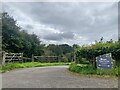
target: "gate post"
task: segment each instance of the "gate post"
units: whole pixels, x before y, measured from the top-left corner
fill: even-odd
[[[34,55],[32,53],[32,62],[34,62]]]
[[[59,54],[58,59],[59,64],[61,62],[60,58],[61,60],[60,56]]]
[[[21,53],[21,60],[23,64],[23,53]]]
[[[6,64],[5,63],[6,54],[7,53],[3,52],[3,56],[2,65]]]

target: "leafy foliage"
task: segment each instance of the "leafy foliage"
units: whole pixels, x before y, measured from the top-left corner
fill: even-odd
[[[96,43],[93,45],[84,46],[80,46],[76,44],[72,45],[74,46],[70,46],[67,44],[56,45],[54,44],[49,44],[46,48],[44,44],[41,44],[40,38],[38,38],[38,36],[34,34],[29,34],[25,31],[27,30],[22,30],[21,27],[19,27],[13,17],[9,16],[7,12],[3,12],[2,15],[2,49],[7,52],[20,53],[20,52],[24,53],[25,56],[30,57],[33,55],[31,54],[38,55],[47,55],[52,56],[50,55],[60,56],[64,59],[68,61],[72,61],[73,57],[74,57],[74,53],[76,52],[77,60],[82,60],[82,58],[84,58],[88,60],[95,60],[95,57],[100,55],[103,54],[108,53],[112,53],[112,55],[115,60],[119,60],[120,58],[120,41],[118,42],[113,42],[112,38],[111,40],[104,43],[103,40],[104,38],[102,37],[99,42],[97,40]]]
[[[32,56],[32,54],[38,55],[42,55],[44,52],[43,50],[44,46],[45,45],[41,44],[41,42],[39,38],[34,34],[28,34],[25,30],[21,30],[21,28],[19,27],[14,19],[8,15],[9,14],[5,12],[3,13],[2,14],[2,37],[3,43],[2,41],[3,46],[2,47],[4,51],[8,52],[12,52],[16,53],[19,52],[23,52],[25,56],[29,56],[28,57]]]
[[[53,55],[57,56],[61,56],[64,61],[69,61],[70,62],[72,57],[73,47],[68,45],[69,44],[54,45],[56,44],[50,44],[46,47],[45,51],[45,55],[49,55],[49,56]]]
[[[82,46],[76,49],[76,56],[80,58],[78,59],[85,58],[89,60],[95,60],[96,57],[100,55],[108,53],[112,53],[113,60],[114,59],[118,61],[119,61],[120,57],[120,43],[116,41],[117,42],[113,42],[112,40],[108,41],[103,43],[104,42],[97,42],[96,40],[96,43],[92,45],[84,46]]]
[[[120,70],[120,67],[116,66],[118,67],[111,69],[103,69],[105,70],[97,69],[92,69],[94,68],[90,65],[86,64],[81,64],[71,63],[69,67],[69,70],[73,72],[75,72],[80,74],[89,75],[87,74],[92,75],[106,75],[115,76],[119,76],[120,73],[118,73],[118,70]]]

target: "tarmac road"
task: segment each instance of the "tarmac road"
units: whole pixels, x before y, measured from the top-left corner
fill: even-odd
[[[18,69],[2,74],[2,87],[5,88],[117,88],[118,86],[118,80],[113,78],[103,78],[93,77],[81,76],[77,76],[72,74],[67,71],[68,66],[49,66],[45,67],[41,67],[27,68]]]

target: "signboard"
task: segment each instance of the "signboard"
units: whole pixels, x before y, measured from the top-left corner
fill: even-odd
[[[96,58],[96,62],[97,68],[101,68],[106,69],[108,68],[109,69],[113,68],[113,60],[111,54],[111,53],[107,54],[101,55],[97,57]]]

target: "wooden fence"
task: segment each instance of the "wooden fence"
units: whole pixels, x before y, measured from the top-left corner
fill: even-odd
[[[32,60],[32,59],[27,57],[23,57],[23,62],[31,62]]]
[[[2,52],[1,57],[2,57],[1,61],[0,61],[3,66],[5,63],[10,63],[10,62],[14,63],[19,62],[19,63],[28,62],[47,62],[45,63],[50,62],[48,63],[55,62],[67,62],[64,60],[65,59],[59,56],[36,56],[32,55],[32,58],[23,57],[23,53],[10,53]]]
[[[4,63],[17,62],[21,62],[22,64],[23,60],[23,53],[9,53],[3,52],[2,54],[3,60],[2,61],[2,65],[6,64]]]
[[[2,65],[2,51],[0,51],[0,65]]]
[[[48,63],[55,62],[66,62],[62,57],[58,56],[36,56],[32,55],[32,62],[50,62]]]
[[[32,56],[32,61],[35,62],[33,61],[38,62],[59,62],[59,57],[57,56]]]
[[[1,65],[4,65],[6,63],[10,63],[10,62],[14,63],[19,62],[20,63],[27,62],[31,62],[31,58],[23,57],[23,53],[11,53],[1,52],[1,57],[0,61]]]

